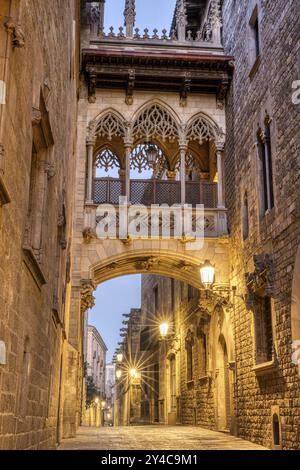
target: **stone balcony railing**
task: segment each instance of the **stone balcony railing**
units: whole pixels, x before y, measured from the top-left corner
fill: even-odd
[[[214,209],[204,209],[204,219],[203,223],[204,227],[204,232],[203,234],[205,238],[220,238],[228,236],[227,219],[227,209],[216,208]],[[85,227],[83,235],[87,242],[94,238],[97,238],[96,231],[97,223],[100,221],[97,209],[100,207],[96,204],[90,203],[85,203],[84,227]],[[163,211],[169,209],[160,209],[159,218],[159,233],[162,234],[162,227],[164,223],[163,216]],[[151,209],[147,208],[148,220],[148,233],[151,237]],[[119,222],[119,211],[116,205],[116,216],[117,232],[118,234]],[[172,215],[171,218],[170,237],[173,238],[173,219]],[[193,224],[195,224],[196,214],[195,208],[192,212]],[[136,216],[136,214],[131,217],[129,213],[128,218],[128,225]],[[143,223],[147,223],[144,219]],[[143,238],[142,234],[139,238]]]
[[[189,48],[193,47],[200,48],[223,48],[220,42],[213,39],[214,38],[205,39],[199,30],[197,35],[193,36],[192,31],[187,31],[185,38],[183,40],[179,40],[175,33],[171,35],[168,34],[166,29],[162,29],[161,34],[158,29],[154,28],[152,32],[146,27],[142,32],[139,28],[135,28],[132,36],[127,36],[123,27],[119,27],[116,31],[112,25],[107,32],[101,30],[94,35],[92,42],[116,43],[120,42],[121,43],[129,42],[133,44],[147,46],[145,45],[180,46],[185,46]]]
[[[151,204],[167,204],[170,206],[181,203],[181,185],[180,181],[150,179],[144,180],[140,179],[136,180],[132,179],[130,182],[130,200],[132,204],[139,204],[147,206],[151,206]],[[185,203],[194,207],[198,204],[202,204],[207,208],[217,208],[218,204],[218,187],[217,183],[202,181],[203,182],[188,181],[185,183],[186,193],[186,198]],[[93,200],[95,204],[118,204],[120,196],[125,196],[125,181],[120,179],[110,178],[95,178],[93,185]]]
[[[144,221],[151,229],[151,218],[153,214],[153,208],[158,211],[160,233],[165,221],[165,216],[170,217],[170,233],[172,237],[176,217],[179,211],[184,207],[181,201],[181,185],[180,181],[161,180],[153,180],[130,180],[130,201],[127,208],[136,209],[138,213],[142,207]],[[227,225],[227,212],[226,208],[218,207],[218,184],[204,181],[198,182],[190,182],[186,181],[186,198],[185,203],[191,207],[193,224],[195,227],[196,217],[198,221],[199,214],[196,210],[197,206],[202,205],[204,210],[199,215],[204,218],[203,224],[204,226],[204,236],[213,238],[226,236],[228,234]],[[85,220],[84,224],[87,236],[93,238],[96,233],[96,227],[99,220],[99,214],[98,207],[102,205],[108,205],[114,208],[113,220],[115,218],[118,227],[119,215],[119,209],[118,204],[124,204],[124,199],[121,203],[120,197],[125,197],[125,181],[121,179],[109,178],[95,178],[93,185],[93,196],[92,201],[87,201],[85,205]],[[131,215],[129,210],[128,217],[134,219],[135,215]]]

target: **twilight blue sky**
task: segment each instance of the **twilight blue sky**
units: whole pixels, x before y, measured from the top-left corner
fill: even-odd
[[[125,276],[108,281],[98,286],[96,293],[96,304],[89,314],[89,323],[96,326],[108,348],[107,361],[108,363],[111,359],[119,340],[119,330],[122,325],[122,313],[129,313],[131,308],[139,308],[141,303],[141,277],[138,275],[132,275],[130,276]]]
[[[99,286],[96,292],[96,305],[89,315],[89,323],[96,326],[103,338],[108,348],[107,360],[110,361],[119,340],[119,330],[122,325],[122,313],[129,313],[130,308],[140,308],[140,276],[126,276],[109,281]],[[175,0],[136,0],[136,9],[137,13],[136,22],[136,26],[142,30],[147,27],[150,30],[156,28],[160,31],[165,27],[169,32],[175,6]],[[123,26],[123,15],[125,0],[106,0],[105,21],[105,31],[112,25],[117,30],[119,26]]]
[[[136,27],[139,27],[141,31],[146,27],[151,30],[156,28],[160,31],[165,28],[169,31],[175,7],[176,0],[136,0]],[[105,21],[105,31],[112,25],[116,29],[121,26],[123,26],[124,19],[123,14],[124,10],[125,0],[106,0]]]

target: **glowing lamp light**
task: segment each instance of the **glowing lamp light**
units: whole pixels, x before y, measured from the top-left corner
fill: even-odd
[[[95,400],[95,404],[98,404],[99,402],[99,398],[96,398]]]
[[[133,367],[130,371],[130,376],[132,379],[136,379],[138,377],[138,373],[136,369],[134,368]]]
[[[123,361],[123,353],[118,353],[117,356],[117,361],[118,363],[122,363]]]
[[[104,408],[105,408],[106,404],[106,402],[104,401],[101,402],[101,407]]]
[[[120,379],[122,375],[122,372],[119,368],[116,372],[116,375],[117,379]]]
[[[214,282],[215,274],[215,268],[207,259],[200,269],[201,281],[204,286],[206,289],[210,289],[212,286]]]
[[[109,412],[107,415],[107,419],[110,420],[111,418],[111,414]]]
[[[167,323],[162,323],[159,328],[160,330],[160,334],[162,338],[166,338],[168,334],[169,330],[169,324]]]

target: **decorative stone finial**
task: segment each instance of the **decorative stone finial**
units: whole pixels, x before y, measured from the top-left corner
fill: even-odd
[[[185,0],[179,0],[179,2],[176,14],[176,15],[177,37],[179,42],[184,42],[186,39],[186,29],[187,25],[186,8],[186,4]]]
[[[135,0],[125,0],[124,21],[124,25],[126,28],[126,37],[132,38],[133,36],[133,29],[135,25],[136,12],[135,7]]]

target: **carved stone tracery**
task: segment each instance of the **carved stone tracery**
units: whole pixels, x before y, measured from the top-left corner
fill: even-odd
[[[200,145],[205,142],[215,139],[218,135],[220,131],[215,125],[209,122],[209,120],[204,118],[204,116],[199,115],[194,118],[189,124],[187,128],[186,135],[187,140],[189,141],[191,140],[198,141]]]
[[[145,138],[148,140],[155,138],[160,138],[164,141],[168,139],[171,141],[173,141],[179,137],[179,133],[177,125],[170,113],[166,110],[157,104],[153,104],[153,105],[145,109],[138,117],[134,123],[132,130],[132,134],[134,138]]]
[[[111,169],[116,168],[120,168],[120,162],[117,156],[113,151],[108,148],[104,148],[100,153],[98,153],[95,159],[95,164],[96,168],[100,169],[104,169],[105,172],[107,172]]]
[[[100,120],[95,120],[90,123],[88,127],[88,140],[96,139],[96,136],[105,137],[110,141],[115,137],[125,138],[125,125],[118,116],[111,112],[106,113]]]

